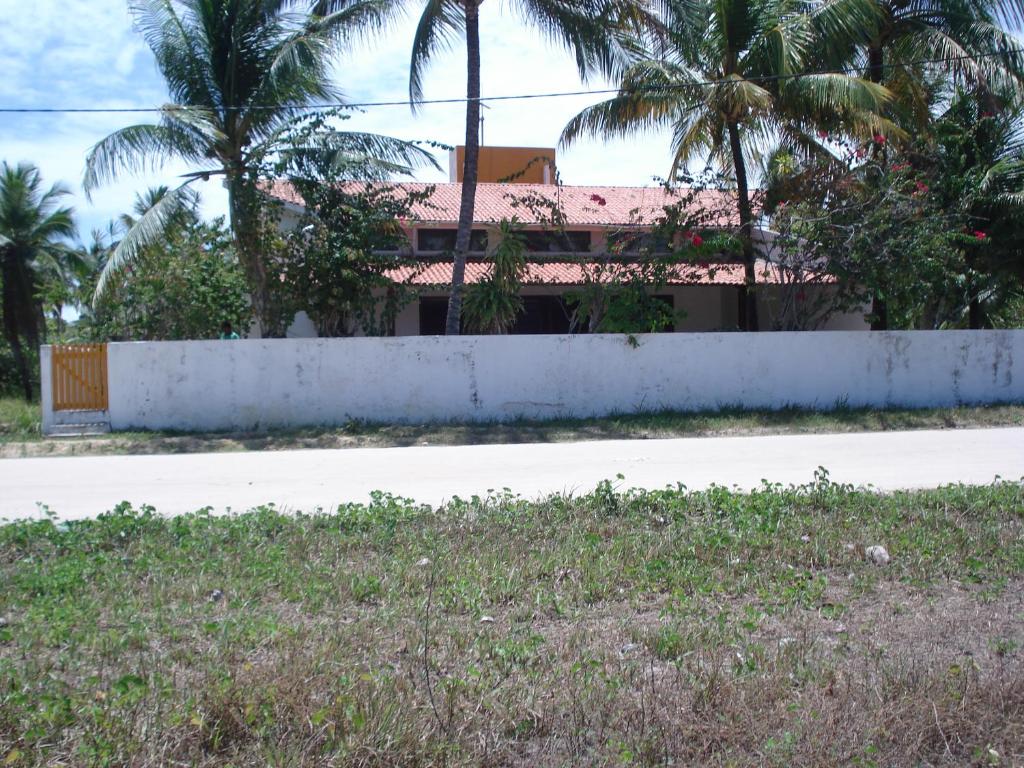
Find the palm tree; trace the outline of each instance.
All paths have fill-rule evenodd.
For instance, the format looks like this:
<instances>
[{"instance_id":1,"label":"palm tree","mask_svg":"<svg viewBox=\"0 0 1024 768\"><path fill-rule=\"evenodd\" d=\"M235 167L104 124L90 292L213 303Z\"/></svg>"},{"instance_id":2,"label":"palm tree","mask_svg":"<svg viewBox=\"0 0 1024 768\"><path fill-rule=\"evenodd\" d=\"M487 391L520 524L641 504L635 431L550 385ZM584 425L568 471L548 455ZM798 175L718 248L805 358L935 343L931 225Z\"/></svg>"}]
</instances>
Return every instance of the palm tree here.
<instances>
[{"instance_id":1,"label":"palm tree","mask_svg":"<svg viewBox=\"0 0 1024 768\"><path fill-rule=\"evenodd\" d=\"M446 334L457 335L460 331L463 287L466 257L469 249L474 212L478 170L481 85L480 80L480 39L479 12L481 0L427 0L418 24L413 44L410 71L410 99L414 108L423 97L423 73L432 56L449 45L459 35L465 35L467 56L467 88L465 150L459 218L454 254L452 285L446 322ZM582 77L595 70L606 72L614 71L617 51L616 41L608 31L612 26L641 25L649 22L641 3L631 0L520 0L514 4L521 17L545 36L560 43L573 52Z\"/></svg>"},{"instance_id":2,"label":"palm tree","mask_svg":"<svg viewBox=\"0 0 1024 768\"><path fill-rule=\"evenodd\" d=\"M154 54L174 102L160 109L160 122L123 127L97 144L88 155L84 186L87 192L124 171L141 172L176 157L196 167L181 186L170 190L141 216L118 244L97 286L97 298L103 294L112 275L134 259L181 210L188 184L215 175L223 176L228 190L230 222L238 255L249 281L254 312L264 331L275 331L261 236L263 202L258 184L261 169L283 153L299 157L308 152L328 153L340 165L351 166L360 173L409 172L412 166L434 162L428 153L408 143L376 135L328 130L321 119L311 122L312 130L295 129L312 104L341 101L339 91L329 82L331 56L347 41L359 33L379 27L388 18L388 4L380 0L352 0L331 13L315 0L133 0L130 7L137 26Z\"/></svg>"},{"instance_id":3,"label":"palm tree","mask_svg":"<svg viewBox=\"0 0 1024 768\"><path fill-rule=\"evenodd\" d=\"M0 280L2 284L2 313L4 336L11 348L18 371L26 401L33 400L33 385L22 341L34 348L45 335L45 314L39 295L43 282L42 273L48 270L60 270L70 251L63 241L73 237L75 233L73 209L60 206L62 198L71 193L61 185L54 185L46 191L39 170L31 164L21 163L12 168L5 161L0 167Z\"/></svg>"},{"instance_id":4,"label":"palm tree","mask_svg":"<svg viewBox=\"0 0 1024 768\"><path fill-rule=\"evenodd\" d=\"M670 0L665 13L664 36L651 42L638 41L635 47L642 52L624 71L617 96L583 110L563 130L562 143L568 145L582 136L628 135L664 126L672 129L672 178L696 158L708 159L731 171L736 183L737 207L745 277L739 304L740 327L746 330L758 330L755 258L752 235L753 215L747 168L778 142L805 154L824 153L813 128L841 120L851 129L867 133L886 129L877 112L890 98L883 86L841 73L805 74L823 35L848 36L871 20L871 7L857 0L825 3L809 14L799 0Z\"/></svg>"}]
</instances>

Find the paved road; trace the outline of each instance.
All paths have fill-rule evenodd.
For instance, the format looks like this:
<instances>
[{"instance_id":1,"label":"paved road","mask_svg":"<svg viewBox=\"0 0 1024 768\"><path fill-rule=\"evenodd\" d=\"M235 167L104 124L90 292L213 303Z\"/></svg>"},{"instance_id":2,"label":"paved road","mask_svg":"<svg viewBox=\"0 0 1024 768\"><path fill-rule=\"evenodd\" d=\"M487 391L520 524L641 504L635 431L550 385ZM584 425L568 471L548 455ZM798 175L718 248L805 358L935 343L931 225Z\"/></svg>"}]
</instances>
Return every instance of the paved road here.
<instances>
[{"instance_id":1,"label":"paved road","mask_svg":"<svg viewBox=\"0 0 1024 768\"><path fill-rule=\"evenodd\" d=\"M168 455L0 459L0 520L37 516L40 502L66 520L99 514L122 500L151 504L164 514L181 513L209 505L218 511L246 509L269 501L292 510L326 509L344 501L366 501L371 490L385 490L435 505L455 495L464 497L506 487L527 497L560 492L582 493L621 473L623 486L657 488L681 482L690 488L703 488L713 483L750 488L765 479L786 484L811 482L816 467L825 466L834 480L887 490L936 486L949 483L988 483L998 476L1014 480L1024 478L1024 428L824 435L737 437L451 447L423 447Z\"/></svg>"}]
</instances>

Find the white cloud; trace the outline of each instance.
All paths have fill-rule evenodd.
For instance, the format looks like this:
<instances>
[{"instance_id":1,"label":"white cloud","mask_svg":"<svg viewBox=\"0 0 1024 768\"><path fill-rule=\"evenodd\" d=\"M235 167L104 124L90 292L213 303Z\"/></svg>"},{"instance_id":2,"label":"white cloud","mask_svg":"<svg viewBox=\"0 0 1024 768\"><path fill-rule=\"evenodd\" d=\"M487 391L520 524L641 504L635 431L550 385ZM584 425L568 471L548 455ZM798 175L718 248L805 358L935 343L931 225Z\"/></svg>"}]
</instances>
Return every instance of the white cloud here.
<instances>
[{"instance_id":1,"label":"white cloud","mask_svg":"<svg viewBox=\"0 0 1024 768\"><path fill-rule=\"evenodd\" d=\"M169 98L142 37L133 31L125 0L36 0L28 11L23 0L0 0L0 72L1 106L67 107L88 106L156 106ZM90 205L81 192L80 183L87 149L113 130L147 117L143 115L22 115L0 114L0 160L30 160L40 166L48 182L62 180L74 188L82 235L131 206L135 193L158 183L172 184L186 168L178 163L140 179L125 179L98 191ZM500 4L485 3L481 15L482 91L485 96L576 90L608 86L604 82L582 84L570 54L545 42ZM335 69L337 83L350 101L402 100L407 97L409 57L416 19L413 14L373 40L357 46L339 59ZM644 184L669 169L668 136L661 133L622 142L582 141L558 156L563 181L572 184ZM581 97L494 102L484 112L485 142L496 145L554 146L565 123L583 107L602 97ZM345 127L413 139L431 140L453 145L464 141L464 105L428 105L414 116L407 106L381 107L354 114ZM425 76L427 98L461 98L465 93L465 49L461 43L433 60ZM209 182L202 191L208 216L226 211L226 196L218 182ZM445 174L424 171L423 180L444 180Z\"/></svg>"}]
</instances>

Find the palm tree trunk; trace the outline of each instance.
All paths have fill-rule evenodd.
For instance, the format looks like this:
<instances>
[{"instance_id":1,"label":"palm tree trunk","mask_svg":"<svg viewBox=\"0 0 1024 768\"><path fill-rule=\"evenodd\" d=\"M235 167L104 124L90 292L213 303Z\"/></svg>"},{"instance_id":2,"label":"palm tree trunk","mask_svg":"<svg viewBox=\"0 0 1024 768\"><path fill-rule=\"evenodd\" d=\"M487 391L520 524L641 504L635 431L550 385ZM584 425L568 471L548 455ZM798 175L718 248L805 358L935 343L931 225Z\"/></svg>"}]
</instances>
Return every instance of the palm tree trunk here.
<instances>
[{"instance_id":1,"label":"palm tree trunk","mask_svg":"<svg viewBox=\"0 0 1024 768\"><path fill-rule=\"evenodd\" d=\"M747 331L759 331L756 296L756 271L755 256L752 239L752 212L749 195L748 183L740 139L738 124L731 121L727 124L737 184L738 208L744 272L744 282L739 294L739 324L741 329Z\"/></svg>"},{"instance_id":2,"label":"palm tree trunk","mask_svg":"<svg viewBox=\"0 0 1024 768\"><path fill-rule=\"evenodd\" d=\"M986 319L983 307L981 302L976 296L970 299L968 310L969 329L975 330L984 328L986 324Z\"/></svg>"},{"instance_id":3,"label":"palm tree trunk","mask_svg":"<svg viewBox=\"0 0 1024 768\"><path fill-rule=\"evenodd\" d=\"M873 45L868 48L868 80L873 83L881 84L884 73L884 59L882 45ZM876 292L872 297L871 319L870 329L880 331L888 330L888 317L886 301Z\"/></svg>"},{"instance_id":4,"label":"palm tree trunk","mask_svg":"<svg viewBox=\"0 0 1024 768\"><path fill-rule=\"evenodd\" d=\"M12 354L22 385L25 402L32 403L34 395L28 363L25 356L19 337L15 334L8 336L8 343L11 348Z\"/></svg>"},{"instance_id":5,"label":"palm tree trunk","mask_svg":"<svg viewBox=\"0 0 1024 768\"><path fill-rule=\"evenodd\" d=\"M275 326L273 309L269 294L266 269L259 246L258 223L256 219L258 212L255 196L259 192L238 175L231 175L228 182L230 222L238 259L247 277L253 314L257 320L261 337L272 336L280 331Z\"/></svg>"},{"instance_id":6,"label":"palm tree trunk","mask_svg":"<svg viewBox=\"0 0 1024 768\"><path fill-rule=\"evenodd\" d=\"M4 336L9 344L23 390L25 402L33 402L33 391L29 367L21 342L21 331L25 313L25 300L31 300L32 284L25 279L24 269L18 269L22 263L17 254L0 254L2 297L2 320Z\"/></svg>"},{"instance_id":7,"label":"palm tree trunk","mask_svg":"<svg viewBox=\"0 0 1024 768\"><path fill-rule=\"evenodd\" d=\"M465 151L460 210L454 256L451 293L449 301L446 322L446 335L456 335L460 334L463 285L465 274L466 257L469 250L473 222L478 171L479 144L480 78L479 0L464 0L467 53L467 95Z\"/></svg>"}]
</instances>

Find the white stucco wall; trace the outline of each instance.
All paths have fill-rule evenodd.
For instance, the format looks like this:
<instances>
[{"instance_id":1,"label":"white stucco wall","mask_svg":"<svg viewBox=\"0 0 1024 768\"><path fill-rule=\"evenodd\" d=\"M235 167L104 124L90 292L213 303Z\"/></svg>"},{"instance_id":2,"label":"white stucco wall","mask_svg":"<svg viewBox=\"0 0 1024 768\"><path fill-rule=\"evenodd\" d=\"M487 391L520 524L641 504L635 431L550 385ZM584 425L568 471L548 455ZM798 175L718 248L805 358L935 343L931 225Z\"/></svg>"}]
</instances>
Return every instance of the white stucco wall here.
<instances>
[{"instance_id":1,"label":"white stucco wall","mask_svg":"<svg viewBox=\"0 0 1024 768\"><path fill-rule=\"evenodd\" d=\"M51 433L55 423L55 418L53 409L52 372L52 346L45 345L40 348L39 362L40 366L40 391L41 413L41 428L44 435Z\"/></svg>"},{"instance_id":2,"label":"white stucco wall","mask_svg":"<svg viewBox=\"0 0 1024 768\"><path fill-rule=\"evenodd\" d=\"M845 402L851 406L936 406L966 403L1024 402L1024 331L870 332L658 334L636 336L637 347L621 335L426 337L113 343L108 347L111 428L213 430L340 424L353 419L386 422L477 421L580 416L662 409L699 410L730 406L777 408L789 405L828 409Z\"/></svg>"}]
</instances>

